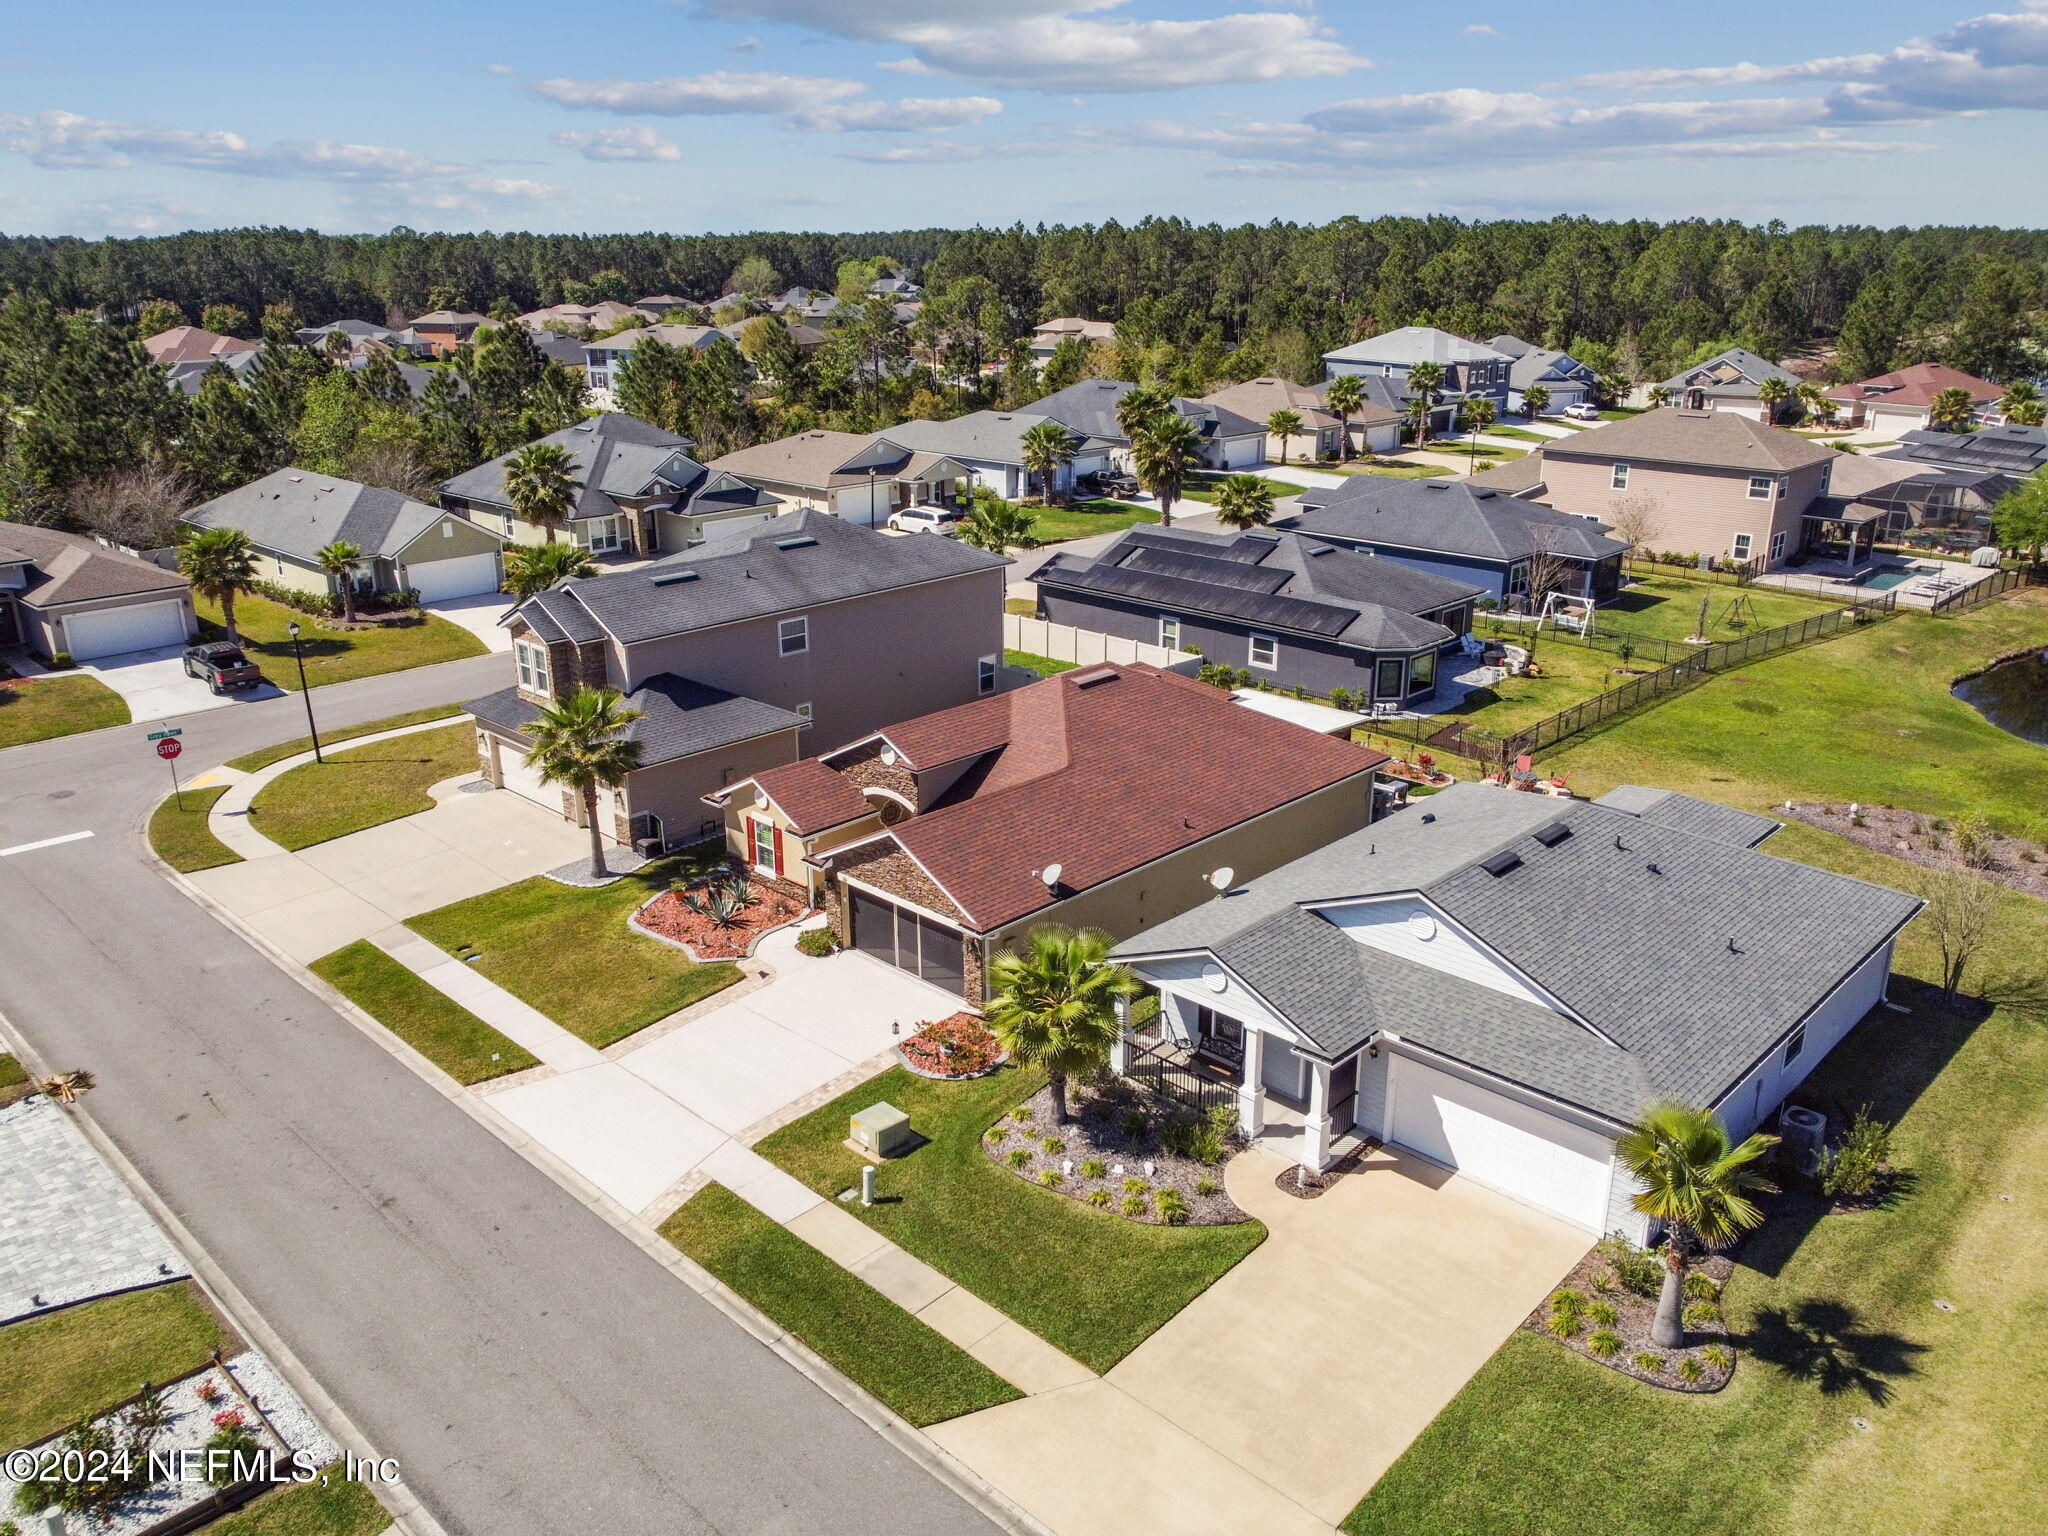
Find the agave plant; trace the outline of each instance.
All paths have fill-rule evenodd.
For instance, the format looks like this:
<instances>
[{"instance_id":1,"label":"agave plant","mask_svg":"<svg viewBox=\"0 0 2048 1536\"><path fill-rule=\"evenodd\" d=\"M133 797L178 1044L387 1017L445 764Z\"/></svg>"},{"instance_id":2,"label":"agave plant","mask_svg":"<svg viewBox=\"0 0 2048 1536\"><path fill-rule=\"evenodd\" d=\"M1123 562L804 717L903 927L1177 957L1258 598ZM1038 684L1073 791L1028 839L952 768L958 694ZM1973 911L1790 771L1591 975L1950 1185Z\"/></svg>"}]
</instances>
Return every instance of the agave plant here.
<instances>
[{"instance_id":1,"label":"agave plant","mask_svg":"<svg viewBox=\"0 0 2048 1536\"><path fill-rule=\"evenodd\" d=\"M739 926L747 902L734 892L729 882L719 881L706 885L703 889L687 893L684 898L685 903L692 911L705 918L715 927L723 929Z\"/></svg>"}]
</instances>

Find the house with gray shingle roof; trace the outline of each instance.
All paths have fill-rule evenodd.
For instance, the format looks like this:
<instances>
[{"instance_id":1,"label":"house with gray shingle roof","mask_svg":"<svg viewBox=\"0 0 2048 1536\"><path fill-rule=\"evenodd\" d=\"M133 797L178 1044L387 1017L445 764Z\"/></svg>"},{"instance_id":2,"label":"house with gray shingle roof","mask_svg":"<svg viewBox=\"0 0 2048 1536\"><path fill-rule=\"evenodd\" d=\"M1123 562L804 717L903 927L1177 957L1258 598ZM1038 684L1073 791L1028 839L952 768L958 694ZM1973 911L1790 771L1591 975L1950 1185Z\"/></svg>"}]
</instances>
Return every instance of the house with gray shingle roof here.
<instances>
[{"instance_id":1,"label":"house with gray shingle roof","mask_svg":"<svg viewBox=\"0 0 2048 1536\"><path fill-rule=\"evenodd\" d=\"M985 410L941 421L918 420L899 423L885 432L888 441L907 449L942 456L965 470L967 478L1009 499L1046 492L1037 475L1025 466L1022 440L1026 431L1054 417L1034 411L1004 412ZM1068 422L1061 422L1068 430L1076 456L1056 474L1054 491L1070 491L1076 479L1108 469L1114 441L1092 436Z\"/></svg>"},{"instance_id":2,"label":"house with gray shingle roof","mask_svg":"<svg viewBox=\"0 0 2048 1536\"><path fill-rule=\"evenodd\" d=\"M1482 587L1289 532L1262 528L1232 535L1143 526L1132 528L1096 557L1057 553L1035 572L1041 617L1073 627L1198 652L1211 663L1244 668L1255 678L1282 688L1302 687L1324 697L1340 689L1370 701L1403 705L1434 693L1444 658L1459 648Z\"/></svg>"},{"instance_id":3,"label":"house with gray shingle roof","mask_svg":"<svg viewBox=\"0 0 2048 1536\"><path fill-rule=\"evenodd\" d=\"M1770 819L1667 791L1628 786L1588 803L1469 783L1456 785L1123 941L1115 954L1161 992L1160 1037L1124 1045L1124 1071L1161 1057L1235 1088L1241 1124L1319 1170L1364 1136L1477 1181L1592 1233L1620 1232L1639 1244L1650 1236L1612 1142L1650 1103L1667 1098L1716 1111L1736 1138L1765 1125L1818 1063L1885 997L1895 939L1921 907L1920 898L1769 854L1758 845L1777 827Z\"/></svg>"},{"instance_id":4,"label":"house with gray shingle roof","mask_svg":"<svg viewBox=\"0 0 2048 1536\"><path fill-rule=\"evenodd\" d=\"M1548 395L1543 408L1546 415L1562 412L1567 406L1595 401L1598 393L1597 375L1591 367L1561 350L1541 348L1512 335L1503 334L1491 338L1486 345L1510 358L1508 406L1512 411L1526 412L1528 389L1540 386Z\"/></svg>"},{"instance_id":5,"label":"house with gray shingle roof","mask_svg":"<svg viewBox=\"0 0 2048 1536\"><path fill-rule=\"evenodd\" d=\"M1776 379L1795 389L1801 381L1798 376L1746 349L1734 346L1661 382L1661 387L1669 392L1670 403L1686 409L1731 412L1763 423L1769 415L1762 402L1759 387L1766 379Z\"/></svg>"},{"instance_id":6,"label":"house with gray shingle roof","mask_svg":"<svg viewBox=\"0 0 2048 1536\"><path fill-rule=\"evenodd\" d=\"M1430 362L1442 368L1444 379L1439 394L1453 418L1457 399L1481 398L1491 401L1498 411L1506 411L1512 359L1494 348L1432 327L1407 326L1358 341L1322 355L1327 378L1348 374L1383 377L1397 383L1406 394L1409 373L1417 363Z\"/></svg>"},{"instance_id":7,"label":"house with gray shingle roof","mask_svg":"<svg viewBox=\"0 0 2048 1536\"><path fill-rule=\"evenodd\" d=\"M1060 421L1092 441L1109 444L1117 467L1126 467L1130 441L1116 413L1123 398L1138 386L1128 381L1112 379L1086 379L1028 405L1023 410ZM1194 427L1201 441L1200 462L1203 467L1220 470L1255 467L1266 460L1266 434L1263 420L1251 420L1234 409L1206 400L1172 397L1170 407Z\"/></svg>"},{"instance_id":8,"label":"house with gray shingle roof","mask_svg":"<svg viewBox=\"0 0 2048 1536\"><path fill-rule=\"evenodd\" d=\"M184 643L196 628L188 582L177 572L82 535L39 526L0 522L0 651L19 644L46 661L61 652L81 661L143 649Z\"/></svg>"}]
</instances>

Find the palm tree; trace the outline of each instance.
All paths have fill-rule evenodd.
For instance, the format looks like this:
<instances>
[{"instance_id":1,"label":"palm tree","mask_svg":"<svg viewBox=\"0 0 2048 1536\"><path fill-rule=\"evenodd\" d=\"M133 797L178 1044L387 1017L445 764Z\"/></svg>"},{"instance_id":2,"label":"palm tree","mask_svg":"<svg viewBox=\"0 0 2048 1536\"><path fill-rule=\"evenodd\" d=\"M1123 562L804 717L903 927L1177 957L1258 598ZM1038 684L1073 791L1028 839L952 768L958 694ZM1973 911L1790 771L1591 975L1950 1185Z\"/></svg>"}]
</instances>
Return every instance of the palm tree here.
<instances>
[{"instance_id":1,"label":"palm tree","mask_svg":"<svg viewBox=\"0 0 2048 1536\"><path fill-rule=\"evenodd\" d=\"M1068 1076L1097 1070L1106 1062L1121 1030L1115 1002L1141 990L1128 970L1109 961L1112 936L1095 927L1078 931L1051 922L1030 930L1023 954L1010 949L995 957L988 970L992 996L984 1010L984 1022L1015 1061L1045 1069L1058 1122L1070 1120L1066 1092Z\"/></svg>"},{"instance_id":2,"label":"palm tree","mask_svg":"<svg viewBox=\"0 0 2048 1536\"><path fill-rule=\"evenodd\" d=\"M1274 510L1274 491L1270 482L1258 476L1247 474L1238 474L1227 477L1217 490L1216 519L1226 527L1240 531L1270 524Z\"/></svg>"},{"instance_id":3,"label":"palm tree","mask_svg":"<svg viewBox=\"0 0 2048 1536\"><path fill-rule=\"evenodd\" d=\"M1168 411L1155 416L1133 440L1132 455L1133 467L1141 483L1160 500L1162 527L1171 525L1173 504L1179 496L1187 470L1198 461L1201 446L1199 430L1180 414Z\"/></svg>"},{"instance_id":4,"label":"palm tree","mask_svg":"<svg viewBox=\"0 0 2048 1536\"><path fill-rule=\"evenodd\" d=\"M1280 439L1282 464L1288 463L1289 445L1293 436L1302 434L1303 419L1299 412L1289 409L1280 409L1270 414L1265 424L1268 433Z\"/></svg>"},{"instance_id":5,"label":"palm tree","mask_svg":"<svg viewBox=\"0 0 2048 1536\"><path fill-rule=\"evenodd\" d=\"M1959 433L1968 430L1975 412L1975 403L1967 389L1952 386L1936 392L1929 406L1929 426L1936 431Z\"/></svg>"},{"instance_id":6,"label":"palm tree","mask_svg":"<svg viewBox=\"0 0 2048 1536\"><path fill-rule=\"evenodd\" d=\"M1036 519L1015 504L991 495L976 497L970 512L961 521L958 532L961 542L998 554L1011 547L1032 548L1039 542L1032 536Z\"/></svg>"},{"instance_id":7,"label":"palm tree","mask_svg":"<svg viewBox=\"0 0 2048 1536\"><path fill-rule=\"evenodd\" d=\"M592 577L598 573L598 563L586 548L572 542L535 545L512 545L505 553L503 590L520 602L555 587L562 580Z\"/></svg>"},{"instance_id":8,"label":"palm tree","mask_svg":"<svg viewBox=\"0 0 2048 1536\"><path fill-rule=\"evenodd\" d=\"M320 568L337 586L342 607L343 622L352 624L356 619L354 584L352 567L361 557L360 547L344 540L336 540L316 550L316 559Z\"/></svg>"},{"instance_id":9,"label":"palm tree","mask_svg":"<svg viewBox=\"0 0 2048 1536\"><path fill-rule=\"evenodd\" d=\"M1055 502L1057 480L1061 472L1075 458L1076 446L1073 434L1057 421L1046 419L1027 429L1019 438L1021 458L1027 473L1038 475L1044 499L1049 503Z\"/></svg>"},{"instance_id":10,"label":"palm tree","mask_svg":"<svg viewBox=\"0 0 2048 1536\"><path fill-rule=\"evenodd\" d=\"M1490 399L1474 398L1464 402L1462 411L1467 429L1471 436L1469 445L1471 462L1476 465L1477 437L1495 422L1497 415L1496 407Z\"/></svg>"},{"instance_id":11,"label":"palm tree","mask_svg":"<svg viewBox=\"0 0 2048 1536\"><path fill-rule=\"evenodd\" d=\"M1800 382L1795 391L1805 420L1825 425L1830 422L1835 410L1835 403L1828 399L1824 388L1818 381L1809 380Z\"/></svg>"},{"instance_id":12,"label":"palm tree","mask_svg":"<svg viewBox=\"0 0 2048 1536\"><path fill-rule=\"evenodd\" d=\"M1116 404L1115 413L1119 428L1125 438L1135 442L1141 431L1156 417L1171 410L1171 397L1162 389L1155 386L1137 386L1123 394Z\"/></svg>"},{"instance_id":13,"label":"palm tree","mask_svg":"<svg viewBox=\"0 0 2048 1536\"><path fill-rule=\"evenodd\" d=\"M1424 445L1430 429L1433 407L1429 400L1421 396L1417 396L1408 401L1404 411L1414 425L1414 445L1419 449Z\"/></svg>"},{"instance_id":14,"label":"palm tree","mask_svg":"<svg viewBox=\"0 0 2048 1536\"><path fill-rule=\"evenodd\" d=\"M1765 423L1775 422L1781 414L1787 401L1795 394L1794 386L1785 379L1773 376L1765 378L1758 385L1758 397L1765 409Z\"/></svg>"},{"instance_id":15,"label":"palm tree","mask_svg":"<svg viewBox=\"0 0 2048 1536\"><path fill-rule=\"evenodd\" d=\"M247 535L237 529L223 527L202 530L185 542L178 552L179 569L200 596L218 603L229 640L239 646L241 642L235 623L234 606L237 595L252 590L256 579L256 555Z\"/></svg>"},{"instance_id":16,"label":"palm tree","mask_svg":"<svg viewBox=\"0 0 2048 1536\"><path fill-rule=\"evenodd\" d=\"M1999 403L1999 411L2008 423L2027 426L2042 426L2048 409L2038 388L2027 380L2017 380L2008 385Z\"/></svg>"},{"instance_id":17,"label":"palm tree","mask_svg":"<svg viewBox=\"0 0 2048 1536\"><path fill-rule=\"evenodd\" d=\"M640 764L641 745L620 735L625 726L641 718L641 711L624 706L622 695L614 689L581 687L543 707L540 716L521 727L535 739L527 760L544 782L564 785L580 795L590 836L592 879L608 878L597 808L598 787L618 788Z\"/></svg>"},{"instance_id":18,"label":"palm tree","mask_svg":"<svg viewBox=\"0 0 2048 1536\"><path fill-rule=\"evenodd\" d=\"M1654 408L1662 408L1670 403L1672 396L1672 392L1669 386L1660 383L1650 387L1647 393L1649 404Z\"/></svg>"},{"instance_id":19,"label":"palm tree","mask_svg":"<svg viewBox=\"0 0 2048 1536\"><path fill-rule=\"evenodd\" d=\"M1682 1304L1684 1279L1693 1248L1716 1249L1762 1221L1762 1214L1751 1197L1776 1191L1756 1164L1779 1138L1755 1133L1735 1147L1720 1119L1711 1112L1667 1101L1650 1105L1641 1118L1616 1140L1617 1155L1642 1189L1631 1198L1636 1210L1664 1224L1667 1235L1665 1258L1666 1272L1653 1326L1653 1340L1661 1349L1683 1347Z\"/></svg>"},{"instance_id":20,"label":"palm tree","mask_svg":"<svg viewBox=\"0 0 2048 1536\"><path fill-rule=\"evenodd\" d=\"M1550 402L1550 393L1546 387L1538 384L1528 386L1524 393L1524 416L1532 421L1541 415Z\"/></svg>"},{"instance_id":21,"label":"palm tree","mask_svg":"<svg viewBox=\"0 0 2048 1536\"><path fill-rule=\"evenodd\" d=\"M1340 433L1338 459L1340 463L1348 460L1350 454L1349 421L1364 405L1364 392L1362 382L1357 375L1341 375L1330 381L1323 391L1325 405L1340 418Z\"/></svg>"},{"instance_id":22,"label":"palm tree","mask_svg":"<svg viewBox=\"0 0 2048 1536\"><path fill-rule=\"evenodd\" d=\"M1416 445L1421 446L1427 441L1430 419L1430 411L1445 383L1446 375L1443 365L1432 361L1423 361L1410 366L1407 377L1407 386L1416 401L1423 403L1424 409L1418 418Z\"/></svg>"},{"instance_id":23,"label":"palm tree","mask_svg":"<svg viewBox=\"0 0 2048 1536\"><path fill-rule=\"evenodd\" d=\"M574 459L565 449L553 444L533 443L506 459L504 481L506 496L519 517L542 526L547 542L554 542L558 526L566 519L584 485L574 474Z\"/></svg>"}]
</instances>

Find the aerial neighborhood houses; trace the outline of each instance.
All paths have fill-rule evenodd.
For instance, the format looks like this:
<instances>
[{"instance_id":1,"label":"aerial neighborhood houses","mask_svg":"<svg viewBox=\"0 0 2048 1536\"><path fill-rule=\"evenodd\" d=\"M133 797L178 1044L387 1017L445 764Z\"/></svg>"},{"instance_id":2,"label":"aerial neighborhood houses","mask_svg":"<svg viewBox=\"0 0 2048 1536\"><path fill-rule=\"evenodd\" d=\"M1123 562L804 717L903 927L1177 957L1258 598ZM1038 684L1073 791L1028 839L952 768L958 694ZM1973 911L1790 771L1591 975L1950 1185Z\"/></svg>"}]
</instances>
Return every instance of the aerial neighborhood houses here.
<instances>
[{"instance_id":1,"label":"aerial neighborhood houses","mask_svg":"<svg viewBox=\"0 0 2048 1536\"><path fill-rule=\"evenodd\" d=\"M79 534L11 522L0 526L0 649L21 645L42 656L84 662L150 648L183 644L196 630L192 598L183 576Z\"/></svg>"},{"instance_id":2,"label":"aerial neighborhood houses","mask_svg":"<svg viewBox=\"0 0 2048 1536\"><path fill-rule=\"evenodd\" d=\"M1035 409L1012 412L985 410L945 420L906 421L886 430L886 439L899 447L942 457L979 485L1002 497L1057 496L1071 492L1078 479L1109 469L1120 440L1096 436ZM1071 456L1050 471L1033 468L1026 435L1046 422L1065 432Z\"/></svg>"},{"instance_id":3,"label":"aerial neighborhood houses","mask_svg":"<svg viewBox=\"0 0 2048 1536\"><path fill-rule=\"evenodd\" d=\"M888 433L862 434L819 429L733 451L712 461L711 468L740 480L781 502L783 510L818 509L863 526L886 525L893 514L911 507L957 507L976 472L973 467L938 452L912 449L893 440Z\"/></svg>"},{"instance_id":4,"label":"aerial neighborhood houses","mask_svg":"<svg viewBox=\"0 0 2048 1536\"><path fill-rule=\"evenodd\" d=\"M1137 386L1127 381L1089 378L1029 404L1024 411L1058 421L1082 436L1090 450L1099 445L1108 447L1110 464L1121 469L1128 466L1132 441L1118 414L1118 407ZM1210 401L1172 397L1169 409L1190 423L1199 439L1198 461L1204 468L1223 470L1255 466L1265 461L1266 426ZM1089 468L1078 467L1074 473L1089 474Z\"/></svg>"},{"instance_id":5,"label":"aerial neighborhood houses","mask_svg":"<svg viewBox=\"0 0 2048 1536\"><path fill-rule=\"evenodd\" d=\"M1455 422L1461 400L1487 400L1500 412L1507 411L1513 358L1491 346L1461 338L1431 327L1407 326L1357 342L1322 355L1328 378L1346 375L1378 376L1407 391L1415 367L1427 363L1439 371L1440 382L1433 389L1440 403L1432 415L1432 429L1449 429Z\"/></svg>"},{"instance_id":6,"label":"aerial neighborhood houses","mask_svg":"<svg viewBox=\"0 0 2048 1536\"><path fill-rule=\"evenodd\" d=\"M1772 381L1788 390L1795 390L1801 381L1797 375L1740 347L1735 346L1654 386L1674 405L1684 410L1729 413L1766 423L1774 413L1764 397L1764 385Z\"/></svg>"},{"instance_id":7,"label":"aerial neighborhood houses","mask_svg":"<svg viewBox=\"0 0 2048 1536\"><path fill-rule=\"evenodd\" d=\"M1838 406L1845 426L1881 428L1901 439L1906 432L1932 429L1952 431L1992 420L2004 392L2001 386L1938 363L1921 363L1851 384L1838 385L1825 391L1825 398ZM1967 401L1961 420L1942 422L1933 418L1947 391L1960 391Z\"/></svg>"},{"instance_id":8,"label":"aerial neighborhood houses","mask_svg":"<svg viewBox=\"0 0 2048 1536\"><path fill-rule=\"evenodd\" d=\"M1390 454L1399 448L1403 418L1399 408L1367 396L1347 414L1329 406L1322 386L1306 386L1284 378L1259 377L1203 395L1201 403L1266 427L1265 457L1284 464L1292 456L1325 459L1339 457L1341 439L1348 427L1350 439L1346 453ZM1285 413L1297 418L1297 428L1285 437L1272 429L1273 418Z\"/></svg>"},{"instance_id":9,"label":"aerial neighborhood houses","mask_svg":"<svg viewBox=\"0 0 2048 1536\"><path fill-rule=\"evenodd\" d=\"M1107 345L1115 340L1115 327L1113 323L1065 315L1037 324L1031 333L1030 352L1034 360L1040 363L1049 360L1061 342L1071 339L1084 345Z\"/></svg>"},{"instance_id":10,"label":"aerial neighborhood houses","mask_svg":"<svg viewBox=\"0 0 2048 1536\"><path fill-rule=\"evenodd\" d=\"M1511 359L1508 382L1507 407L1510 411L1526 412L1532 388L1543 392L1535 398L1542 401L1544 412L1557 413L1575 405L1597 403L1598 377L1592 368L1561 350L1540 348L1517 337L1505 334L1493 337L1486 343L1491 349Z\"/></svg>"}]
</instances>

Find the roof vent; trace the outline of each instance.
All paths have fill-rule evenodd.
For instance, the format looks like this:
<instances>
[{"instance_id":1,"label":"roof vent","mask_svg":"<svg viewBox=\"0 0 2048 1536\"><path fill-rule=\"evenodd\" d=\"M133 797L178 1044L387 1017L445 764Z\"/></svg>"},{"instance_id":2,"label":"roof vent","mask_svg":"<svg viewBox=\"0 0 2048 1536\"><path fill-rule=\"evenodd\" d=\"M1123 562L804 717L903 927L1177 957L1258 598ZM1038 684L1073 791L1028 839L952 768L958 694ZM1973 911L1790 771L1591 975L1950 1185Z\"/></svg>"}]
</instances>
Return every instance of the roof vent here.
<instances>
[{"instance_id":1,"label":"roof vent","mask_svg":"<svg viewBox=\"0 0 2048 1536\"><path fill-rule=\"evenodd\" d=\"M1532 835L1535 841L1545 847L1554 847L1572 836L1572 829L1562 822L1552 822L1536 830Z\"/></svg>"},{"instance_id":2,"label":"roof vent","mask_svg":"<svg viewBox=\"0 0 2048 1536\"><path fill-rule=\"evenodd\" d=\"M815 537L806 535L783 539L776 542L776 549L785 551L816 546L818 541Z\"/></svg>"},{"instance_id":3,"label":"roof vent","mask_svg":"<svg viewBox=\"0 0 2048 1536\"><path fill-rule=\"evenodd\" d=\"M1070 680L1075 687L1084 689L1094 687L1117 679L1120 674L1114 668L1105 667L1071 675Z\"/></svg>"},{"instance_id":4,"label":"roof vent","mask_svg":"<svg viewBox=\"0 0 2048 1536\"><path fill-rule=\"evenodd\" d=\"M1334 546L1326 545L1309 546L1305 551L1306 556L1310 558L1318 558L1333 552Z\"/></svg>"},{"instance_id":5,"label":"roof vent","mask_svg":"<svg viewBox=\"0 0 2048 1536\"><path fill-rule=\"evenodd\" d=\"M1481 862L1481 868L1494 877L1499 878L1522 866L1523 861L1520 855L1509 849Z\"/></svg>"},{"instance_id":6,"label":"roof vent","mask_svg":"<svg viewBox=\"0 0 2048 1536\"><path fill-rule=\"evenodd\" d=\"M690 568L657 574L649 579L654 586L666 586L696 580L700 573L695 569Z\"/></svg>"},{"instance_id":7,"label":"roof vent","mask_svg":"<svg viewBox=\"0 0 2048 1536\"><path fill-rule=\"evenodd\" d=\"M1474 499L1488 499L1494 497L1497 493L1490 489L1474 489L1471 493Z\"/></svg>"}]
</instances>

